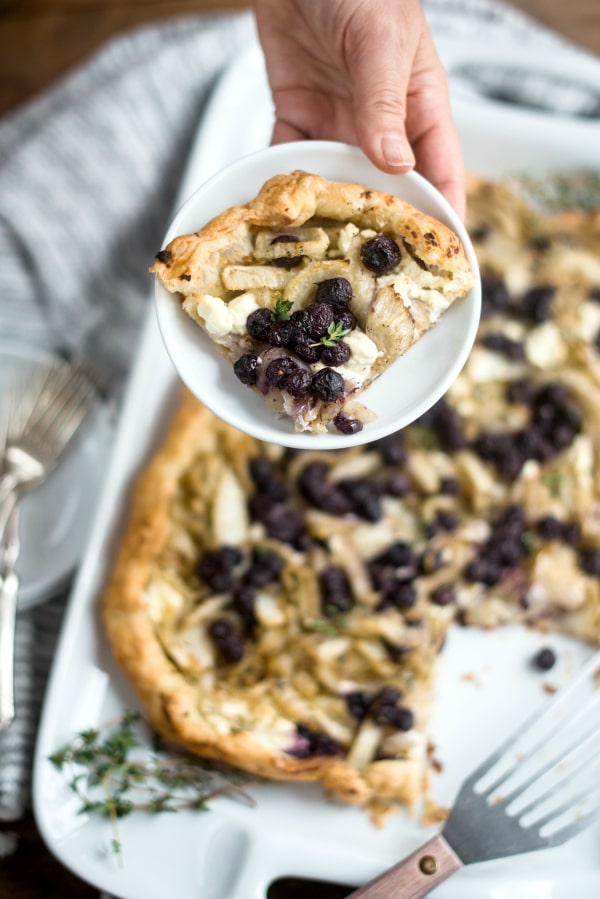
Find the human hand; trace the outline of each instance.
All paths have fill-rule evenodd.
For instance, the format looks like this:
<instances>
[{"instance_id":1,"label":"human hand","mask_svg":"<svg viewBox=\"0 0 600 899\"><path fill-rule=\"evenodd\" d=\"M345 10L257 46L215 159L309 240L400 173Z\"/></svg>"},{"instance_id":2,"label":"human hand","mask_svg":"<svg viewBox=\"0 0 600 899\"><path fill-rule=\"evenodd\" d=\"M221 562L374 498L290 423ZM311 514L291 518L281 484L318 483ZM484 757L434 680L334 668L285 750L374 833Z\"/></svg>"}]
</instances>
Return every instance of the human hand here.
<instances>
[{"instance_id":1,"label":"human hand","mask_svg":"<svg viewBox=\"0 0 600 899\"><path fill-rule=\"evenodd\" d=\"M377 167L389 173L403 173L415 167L443 193L462 218L465 210L465 187L461 149L451 116L446 78L418 0L255 0L255 13L276 112L273 143L310 138L336 140L358 145Z\"/></svg>"}]
</instances>

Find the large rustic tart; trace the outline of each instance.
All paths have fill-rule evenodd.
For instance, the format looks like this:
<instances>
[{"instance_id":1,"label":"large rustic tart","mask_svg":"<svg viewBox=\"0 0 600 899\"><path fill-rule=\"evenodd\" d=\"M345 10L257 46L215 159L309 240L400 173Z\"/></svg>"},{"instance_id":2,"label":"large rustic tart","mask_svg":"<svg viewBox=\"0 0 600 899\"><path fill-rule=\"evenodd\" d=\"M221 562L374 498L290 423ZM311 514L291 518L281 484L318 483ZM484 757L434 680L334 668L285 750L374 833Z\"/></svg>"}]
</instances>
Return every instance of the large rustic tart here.
<instances>
[{"instance_id":1,"label":"large rustic tart","mask_svg":"<svg viewBox=\"0 0 600 899\"><path fill-rule=\"evenodd\" d=\"M194 234L179 235L160 251L151 269L166 289L179 297L183 308L231 362L238 378L263 396L275 413L291 416L297 431L324 432L328 428L351 434L373 415L356 402L358 394L434 325L452 302L468 293L475 281L460 240L448 227L397 197L353 183L332 181L300 170L269 179L252 201L226 210Z\"/></svg>"},{"instance_id":2,"label":"large rustic tart","mask_svg":"<svg viewBox=\"0 0 600 899\"><path fill-rule=\"evenodd\" d=\"M199 755L224 761L273 780L319 780L331 796L360 805L414 804L427 787L427 727L440 651L450 625L492 628L512 623L560 631L589 642L600 643L600 222L597 212L540 215L506 185L471 179L467 221L481 261L484 306L477 342L463 371L440 404L406 430L366 445L333 452L292 451L248 437L225 424L186 392L163 445L135 487L129 523L103 601L104 620L117 660L136 689L155 729Z\"/></svg>"}]
</instances>

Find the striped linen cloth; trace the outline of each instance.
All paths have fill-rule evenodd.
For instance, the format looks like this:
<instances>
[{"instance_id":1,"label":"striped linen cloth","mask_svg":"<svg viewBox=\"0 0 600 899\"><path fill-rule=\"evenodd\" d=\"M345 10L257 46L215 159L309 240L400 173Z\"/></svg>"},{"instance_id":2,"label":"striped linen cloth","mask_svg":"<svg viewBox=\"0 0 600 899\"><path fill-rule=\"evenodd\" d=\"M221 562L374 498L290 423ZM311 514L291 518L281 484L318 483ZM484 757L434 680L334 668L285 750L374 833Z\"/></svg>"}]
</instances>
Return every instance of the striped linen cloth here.
<instances>
[{"instance_id":1,"label":"striped linen cloth","mask_svg":"<svg viewBox=\"0 0 600 899\"><path fill-rule=\"evenodd\" d=\"M189 147L216 78L236 53L257 39L251 13L174 19L120 36L51 89L0 122L0 340L26 342L43 348L75 350L116 389L124 380L132 361L151 290L147 266L164 233ZM17 820L28 804L32 748L46 680L66 601L64 594L18 616L16 656L16 720L0 738L0 821ZM550 49L565 45L561 39L510 7L494 0L422 0L434 36L465 36L480 40L505 40Z\"/></svg>"}]
</instances>

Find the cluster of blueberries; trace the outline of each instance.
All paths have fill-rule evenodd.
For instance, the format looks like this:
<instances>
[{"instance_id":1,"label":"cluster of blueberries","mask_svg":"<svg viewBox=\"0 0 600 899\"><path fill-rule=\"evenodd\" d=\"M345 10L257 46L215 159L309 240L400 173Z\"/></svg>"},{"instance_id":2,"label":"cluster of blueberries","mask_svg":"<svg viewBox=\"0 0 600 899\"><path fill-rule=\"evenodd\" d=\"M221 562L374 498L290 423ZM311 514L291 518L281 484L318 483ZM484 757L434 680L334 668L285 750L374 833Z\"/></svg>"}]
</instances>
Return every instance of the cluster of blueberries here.
<instances>
[{"instance_id":1,"label":"cluster of blueberries","mask_svg":"<svg viewBox=\"0 0 600 899\"><path fill-rule=\"evenodd\" d=\"M556 291L555 285L547 284L535 285L519 296L512 295L501 277L485 271L482 275L482 312L483 318L499 312L509 314L533 324L541 324L549 319L551 315L552 304Z\"/></svg>"},{"instance_id":2,"label":"cluster of blueberries","mask_svg":"<svg viewBox=\"0 0 600 899\"><path fill-rule=\"evenodd\" d=\"M393 686L384 686L375 695L364 691L353 691L346 694L345 699L348 712L360 722L369 716L377 725L405 732L411 730L414 725L414 714L408 707L401 705L402 692ZM297 736L295 744L287 753L297 758L308 758L317 756L338 757L346 755L343 747L334 739L325 733L316 731L301 723L296 725Z\"/></svg>"},{"instance_id":3,"label":"cluster of blueberries","mask_svg":"<svg viewBox=\"0 0 600 899\"><path fill-rule=\"evenodd\" d=\"M267 385L283 390L296 400L312 396L325 402L334 402L345 397L344 377L334 369L346 363L351 355L350 347L342 339L356 327L356 319L348 307L353 295L352 286L346 278L338 277L318 282L313 302L303 309L283 314L265 307L258 308L249 315L246 322L247 333L257 345L257 351L243 354L234 363L234 373L244 385L253 386L258 383L261 349L266 348L282 348L286 353L271 359L265 367L264 376ZM364 265L376 274L382 274L394 268L400 260L400 251L397 244L387 235L380 234L363 244L360 257ZM339 432L347 434L357 433L363 427L359 420L340 414L334 420L334 425ZM286 268L298 264L302 257L283 257L275 263L285 263ZM314 374L306 367L321 362L324 367ZM290 235L282 235L274 240L298 240Z\"/></svg>"},{"instance_id":4,"label":"cluster of blueberries","mask_svg":"<svg viewBox=\"0 0 600 899\"><path fill-rule=\"evenodd\" d=\"M267 548L255 547L252 551L249 564L243 574L239 575L238 570L245 559L241 550L232 546L223 546L216 549L205 551L199 560L196 573L217 593L226 593L230 594L233 607L240 617L246 634L251 634L256 624L254 605L257 591L268 584L278 582L284 563L283 559L275 552ZM237 663L243 658L245 651L243 640L230 619L224 616L213 620L209 626L208 632L224 661L230 663Z\"/></svg>"},{"instance_id":5,"label":"cluster of blueberries","mask_svg":"<svg viewBox=\"0 0 600 899\"><path fill-rule=\"evenodd\" d=\"M480 457L494 466L500 475L512 480L518 476L527 460L533 459L545 464L570 444L581 428L582 420L581 413L573 403L566 388L558 383L551 383L537 388L527 379L510 383L507 388L506 397L509 402L527 405L530 410L530 422L519 430L483 432L470 445ZM463 432L458 414L443 400L422 420L433 428L443 448L450 452L466 448L469 444Z\"/></svg>"}]
</instances>

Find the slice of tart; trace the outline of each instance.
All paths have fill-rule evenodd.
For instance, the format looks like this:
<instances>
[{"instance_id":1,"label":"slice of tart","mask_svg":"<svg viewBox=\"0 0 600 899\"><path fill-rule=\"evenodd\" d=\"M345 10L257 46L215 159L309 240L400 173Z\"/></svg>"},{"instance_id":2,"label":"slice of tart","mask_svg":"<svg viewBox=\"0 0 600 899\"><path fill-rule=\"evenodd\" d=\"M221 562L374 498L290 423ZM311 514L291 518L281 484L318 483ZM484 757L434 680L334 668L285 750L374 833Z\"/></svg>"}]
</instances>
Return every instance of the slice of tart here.
<instances>
[{"instance_id":1,"label":"slice of tart","mask_svg":"<svg viewBox=\"0 0 600 899\"><path fill-rule=\"evenodd\" d=\"M228 209L196 233L178 236L159 252L151 269L166 289L178 295L184 309L231 362L238 380L261 393L274 412L292 417L296 431L323 432L329 428L352 434L375 416L355 399L367 386L435 324L453 301L469 293L474 277L458 237L444 225L396 197L350 183L333 182L302 171L272 177L249 204Z\"/></svg>"}]
</instances>

